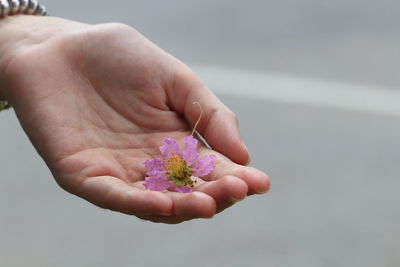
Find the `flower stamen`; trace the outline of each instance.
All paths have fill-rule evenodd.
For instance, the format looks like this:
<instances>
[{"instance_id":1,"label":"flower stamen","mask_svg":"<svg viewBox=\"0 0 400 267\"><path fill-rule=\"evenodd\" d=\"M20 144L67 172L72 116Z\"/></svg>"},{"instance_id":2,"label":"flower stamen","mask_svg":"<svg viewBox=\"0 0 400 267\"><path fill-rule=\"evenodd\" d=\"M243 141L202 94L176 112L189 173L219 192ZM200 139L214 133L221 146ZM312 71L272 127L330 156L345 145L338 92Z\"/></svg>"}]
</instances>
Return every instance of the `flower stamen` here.
<instances>
[{"instance_id":1,"label":"flower stamen","mask_svg":"<svg viewBox=\"0 0 400 267\"><path fill-rule=\"evenodd\" d=\"M184 159L183 159L175 153L173 153L173 155L166 159L164 159L165 169L167 173L167 178L172 181L178 186L184 185L185 186L190 186L194 183L193 182L191 178L192 174L192 168L190 168L187 164Z\"/></svg>"}]
</instances>

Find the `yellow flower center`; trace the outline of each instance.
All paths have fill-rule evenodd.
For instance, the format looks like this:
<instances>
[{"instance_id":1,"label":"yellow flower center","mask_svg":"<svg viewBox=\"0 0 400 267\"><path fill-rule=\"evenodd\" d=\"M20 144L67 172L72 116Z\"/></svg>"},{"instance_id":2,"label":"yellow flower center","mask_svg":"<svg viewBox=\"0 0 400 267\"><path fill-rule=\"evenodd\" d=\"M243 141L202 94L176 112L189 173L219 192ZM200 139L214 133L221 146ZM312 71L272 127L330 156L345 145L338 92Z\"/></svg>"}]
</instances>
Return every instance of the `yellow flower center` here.
<instances>
[{"instance_id":1,"label":"yellow flower center","mask_svg":"<svg viewBox=\"0 0 400 267\"><path fill-rule=\"evenodd\" d=\"M187 164L184 159L175 154L170 157L166 159L164 159L165 164L165 168L167 172L167 177L177 185L175 186L179 186L183 185L188 186L192 186L193 182L191 178L192 174L192 170Z\"/></svg>"}]
</instances>

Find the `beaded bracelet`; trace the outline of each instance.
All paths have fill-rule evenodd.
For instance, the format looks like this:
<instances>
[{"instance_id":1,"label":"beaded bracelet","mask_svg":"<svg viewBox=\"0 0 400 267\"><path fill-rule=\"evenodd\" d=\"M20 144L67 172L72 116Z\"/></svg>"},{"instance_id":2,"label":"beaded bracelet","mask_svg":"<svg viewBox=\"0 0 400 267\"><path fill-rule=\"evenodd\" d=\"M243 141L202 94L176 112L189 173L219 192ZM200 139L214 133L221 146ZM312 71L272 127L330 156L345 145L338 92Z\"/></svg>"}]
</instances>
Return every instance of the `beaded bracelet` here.
<instances>
[{"instance_id":1,"label":"beaded bracelet","mask_svg":"<svg viewBox=\"0 0 400 267\"><path fill-rule=\"evenodd\" d=\"M45 16L46 14L46 9L43 5L39 4L37 0L0 0L0 17L5 17L11 15L23 14L34 15Z\"/></svg>"},{"instance_id":2,"label":"beaded bracelet","mask_svg":"<svg viewBox=\"0 0 400 267\"><path fill-rule=\"evenodd\" d=\"M0 18L2 18L13 15L22 14L32 15L45 16L47 15L46 9L43 5L39 4L37 0L0 0ZM11 107L7 100L0 100L0 111L7 109Z\"/></svg>"}]
</instances>

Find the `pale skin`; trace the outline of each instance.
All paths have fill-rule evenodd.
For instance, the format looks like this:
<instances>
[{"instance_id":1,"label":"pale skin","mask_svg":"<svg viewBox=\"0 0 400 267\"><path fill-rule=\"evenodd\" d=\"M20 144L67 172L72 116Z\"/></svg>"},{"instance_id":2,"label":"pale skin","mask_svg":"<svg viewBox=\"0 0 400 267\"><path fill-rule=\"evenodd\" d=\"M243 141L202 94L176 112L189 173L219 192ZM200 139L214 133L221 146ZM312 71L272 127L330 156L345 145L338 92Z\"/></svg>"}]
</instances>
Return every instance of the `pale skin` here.
<instances>
[{"instance_id":1,"label":"pale skin","mask_svg":"<svg viewBox=\"0 0 400 267\"><path fill-rule=\"evenodd\" d=\"M0 99L7 99L13 107L21 124L37 151L45 161L59 185L71 193L83 198L100 207L132 215L155 222L177 223L196 218L209 218L247 196L266 192L271 184L266 174L259 170L245 166L249 161L249 154L240 136L235 114L223 104L187 66L155 45L135 30L125 25L113 23L98 25L89 25L52 17L18 16L0 19ZM146 190L142 184L145 174L143 161L160 155L159 148L164 137L172 137L181 140L190 133L199 116L199 107L192 102L201 103L203 116L197 128L198 132L204 137L212 148L198 147L201 154L216 154L218 158L213 172L202 179L196 179L193 193L159 192Z\"/></svg>"}]
</instances>

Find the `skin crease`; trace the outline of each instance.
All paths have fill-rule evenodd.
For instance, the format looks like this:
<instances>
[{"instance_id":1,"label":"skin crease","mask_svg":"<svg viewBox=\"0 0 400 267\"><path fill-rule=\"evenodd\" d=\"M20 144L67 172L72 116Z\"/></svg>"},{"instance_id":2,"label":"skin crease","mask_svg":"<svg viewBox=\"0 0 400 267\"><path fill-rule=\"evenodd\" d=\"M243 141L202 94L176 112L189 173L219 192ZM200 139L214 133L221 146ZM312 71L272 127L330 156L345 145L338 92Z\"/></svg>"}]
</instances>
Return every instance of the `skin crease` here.
<instances>
[{"instance_id":1,"label":"skin crease","mask_svg":"<svg viewBox=\"0 0 400 267\"><path fill-rule=\"evenodd\" d=\"M244 166L249 160L248 152L239 135L236 116L216 97L186 65L156 46L135 30L125 25L113 23L97 25L89 25L52 17L14 16L0 21L0 94L11 103L23 128L37 151L45 161L59 185L69 192L85 199L100 207L132 215L155 222L178 223L196 218L209 218L249 195L266 192L270 185L267 175L256 169ZM197 129L214 150L200 146L200 155L217 154L216 169L203 180L197 179L193 193L158 192L145 190L142 184L145 175L144 160L160 155L159 148L164 137L171 137L181 141L185 136L189 135L199 115L199 108L192 102L199 102L204 112Z\"/></svg>"}]
</instances>

